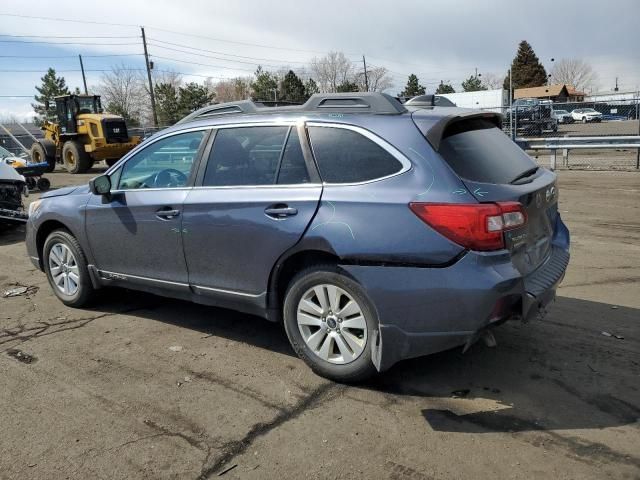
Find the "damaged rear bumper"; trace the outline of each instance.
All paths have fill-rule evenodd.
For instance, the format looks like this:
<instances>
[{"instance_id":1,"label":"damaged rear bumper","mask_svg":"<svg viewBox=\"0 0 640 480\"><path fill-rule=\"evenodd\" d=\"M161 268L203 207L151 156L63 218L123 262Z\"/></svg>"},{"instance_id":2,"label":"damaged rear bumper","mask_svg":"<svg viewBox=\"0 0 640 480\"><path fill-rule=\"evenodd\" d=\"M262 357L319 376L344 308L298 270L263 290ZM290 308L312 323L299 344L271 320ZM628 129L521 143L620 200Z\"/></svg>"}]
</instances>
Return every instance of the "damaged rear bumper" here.
<instances>
[{"instance_id":1,"label":"damaged rear bumper","mask_svg":"<svg viewBox=\"0 0 640 480\"><path fill-rule=\"evenodd\" d=\"M380 324L372 349L374 363L379 371L384 371L400 360L436 353L458 346L469 346L491 328L513 318L528 320L544 312L545 307L554 299L557 286L562 280L569 261L568 250L554 245L545 263L529 276L523 277L514 267L507 252L484 253L470 252L453 265L445 268L429 268L346 265L342 267L365 287L376 307Z\"/></svg>"}]
</instances>

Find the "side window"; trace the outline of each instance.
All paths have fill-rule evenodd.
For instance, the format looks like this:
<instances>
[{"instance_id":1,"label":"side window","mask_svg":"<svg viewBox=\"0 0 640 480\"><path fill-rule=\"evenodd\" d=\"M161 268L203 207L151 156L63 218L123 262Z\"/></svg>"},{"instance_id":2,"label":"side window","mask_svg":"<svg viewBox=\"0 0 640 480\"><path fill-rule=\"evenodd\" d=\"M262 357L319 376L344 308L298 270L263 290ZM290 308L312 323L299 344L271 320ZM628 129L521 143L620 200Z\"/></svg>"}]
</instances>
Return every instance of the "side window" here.
<instances>
[{"instance_id":1,"label":"side window","mask_svg":"<svg viewBox=\"0 0 640 480\"><path fill-rule=\"evenodd\" d=\"M361 182L381 178L396 173L402 169L402 163L380 146L358 132L342 128L324 127L308 127L309 134L314 155L323 181L329 183L350 183Z\"/></svg>"},{"instance_id":2,"label":"side window","mask_svg":"<svg viewBox=\"0 0 640 480\"><path fill-rule=\"evenodd\" d=\"M204 176L203 185L209 186L267 185L276 183L278 167L289 126L244 127L221 129L217 131Z\"/></svg>"},{"instance_id":3,"label":"side window","mask_svg":"<svg viewBox=\"0 0 640 480\"><path fill-rule=\"evenodd\" d=\"M307 183L310 181L299 138L297 128L293 127L289 135L282 159L277 181L278 184L294 184Z\"/></svg>"},{"instance_id":4,"label":"side window","mask_svg":"<svg viewBox=\"0 0 640 480\"><path fill-rule=\"evenodd\" d=\"M152 188L178 188L186 185L191 174L198 151L205 135L205 131L197 131L175 135L159 140L135 154L122 166L118 188L122 190Z\"/></svg>"}]
</instances>

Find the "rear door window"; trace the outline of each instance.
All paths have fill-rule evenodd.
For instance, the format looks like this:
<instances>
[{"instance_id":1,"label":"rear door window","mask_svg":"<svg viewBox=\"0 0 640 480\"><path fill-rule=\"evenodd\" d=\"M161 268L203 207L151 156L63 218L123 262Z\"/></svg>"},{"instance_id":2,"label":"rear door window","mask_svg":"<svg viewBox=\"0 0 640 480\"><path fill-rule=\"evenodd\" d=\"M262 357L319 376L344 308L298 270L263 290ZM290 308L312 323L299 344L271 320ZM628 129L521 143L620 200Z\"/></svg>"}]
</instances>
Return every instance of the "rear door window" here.
<instances>
[{"instance_id":1,"label":"rear door window","mask_svg":"<svg viewBox=\"0 0 640 480\"><path fill-rule=\"evenodd\" d=\"M354 183L368 181L385 177L401 171L403 167L402 163L378 144L358 132L344 128L317 126L310 126L308 130L313 152L323 181L329 183Z\"/></svg>"},{"instance_id":2,"label":"rear door window","mask_svg":"<svg viewBox=\"0 0 640 480\"><path fill-rule=\"evenodd\" d=\"M203 186L213 186L268 185L276 183L279 164L289 129L288 126L262 126L252 127L225 128L217 131L209 158L203 182Z\"/></svg>"},{"instance_id":3,"label":"rear door window","mask_svg":"<svg viewBox=\"0 0 640 480\"><path fill-rule=\"evenodd\" d=\"M499 184L507 184L511 182L522 174L536 167L536 163L517 145L504 133L492 123L482 119L475 119L456 123L447 129L440 144L439 153L457 174L462 178L472 181Z\"/></svg>"}]
</instances>

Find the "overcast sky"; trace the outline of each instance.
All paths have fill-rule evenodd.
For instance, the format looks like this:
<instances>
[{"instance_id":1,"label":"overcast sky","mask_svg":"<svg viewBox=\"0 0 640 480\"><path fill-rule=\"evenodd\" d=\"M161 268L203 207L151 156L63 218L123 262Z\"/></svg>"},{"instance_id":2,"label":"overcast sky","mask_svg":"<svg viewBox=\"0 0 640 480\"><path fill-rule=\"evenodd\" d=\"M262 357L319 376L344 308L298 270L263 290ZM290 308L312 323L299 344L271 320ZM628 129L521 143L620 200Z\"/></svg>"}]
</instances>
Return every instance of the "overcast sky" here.
<instances>
[{"instance_id":1,"label":"overcast sky","mask_svg":"<svg viewBox=\"0 0 640 480\"><path fill-rule=\"evenodd\" d=\"M83 54L89 86L99 83L100 70L123 62L128 68L144 68L139 25L145 25L155 68L183 72L185 80L202 82L207 76L226 77L251 74L258 65L300 68L313 57L334 50L342 51L355 62L365 55L369 64L389 68L396 84L390 93L401 91L409 73L415 73L431 93L440 80L451 81L456 89L460 89L460 82L474 72L505 75L521 39L529 41L543 64L550 70L551 59L580 58L590 62L598 74L600 91L612 90L617 76L621 91L636 91L640 86L640 0L543 0L533 1L500 0L492 1L451 0L444 1L276 0L269 1L253 0L202 1L178 0L84 2L57 0L53 9L47 0L2 0L0 13L52 17L127 25L105 25L94 23L78 23L0 16L0 117L15 115L21 119L31 114L30 99L6 97L35 94L34 87L49 65L62 73L71 88L82 85L76 54ZM50 38L81 35L130 38ZM179 52L186 47L199 48L201 56ZM107 54L132 55L115 57L90 57ZM5 35L42 36L47 38L9 37ZM58 56L62 58L23 58L28 56ZM58 45L19 42L54 42ZM10 72L6 70L32 70L36 72Z\"/></svg>"}]
</instances>

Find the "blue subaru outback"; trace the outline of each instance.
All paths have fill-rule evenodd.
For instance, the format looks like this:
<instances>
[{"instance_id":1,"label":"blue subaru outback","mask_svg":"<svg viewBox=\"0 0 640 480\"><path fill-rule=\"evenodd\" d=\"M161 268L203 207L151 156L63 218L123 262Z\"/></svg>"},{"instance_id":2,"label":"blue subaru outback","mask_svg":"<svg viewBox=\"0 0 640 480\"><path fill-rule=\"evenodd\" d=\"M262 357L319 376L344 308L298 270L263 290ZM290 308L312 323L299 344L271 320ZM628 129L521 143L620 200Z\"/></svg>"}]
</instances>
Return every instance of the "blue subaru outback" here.
<instances>
[{"instance_id":1,"label":"blue subaru outback","mask_svg":"<svg viewBox=\"0 0 640 480\"><path fill-rule=\"evenodd\" d=\"M282 323L295 352L318 374L339 381L358 381L401 360L470 344L483 336L491 338L491 328L509 319L526 320L544 311L563 277L569 261L569 234L558 213L556 174L539 166L501 131L500 114L434 106L420 102L403 104L381 93L352 94L317 94L302 106L266 108L247 101L215 105L200 110L142 143L89 185L54 190L31 204L26 246L33 263L45 272L53 291L66 306L86 306L98 288L115 286L234 309Z\"/></svg>"}]
</instances>

